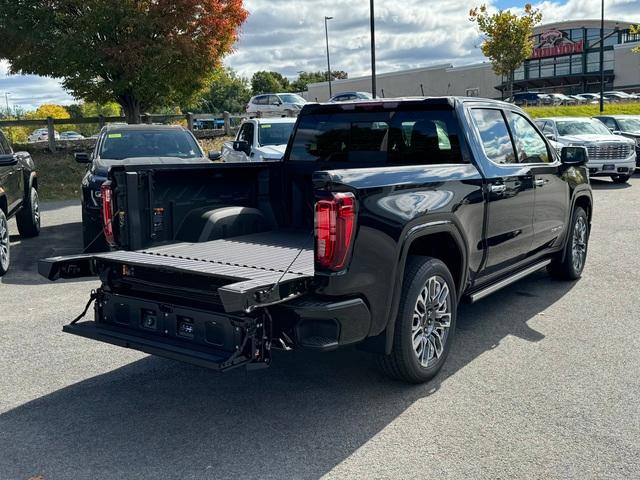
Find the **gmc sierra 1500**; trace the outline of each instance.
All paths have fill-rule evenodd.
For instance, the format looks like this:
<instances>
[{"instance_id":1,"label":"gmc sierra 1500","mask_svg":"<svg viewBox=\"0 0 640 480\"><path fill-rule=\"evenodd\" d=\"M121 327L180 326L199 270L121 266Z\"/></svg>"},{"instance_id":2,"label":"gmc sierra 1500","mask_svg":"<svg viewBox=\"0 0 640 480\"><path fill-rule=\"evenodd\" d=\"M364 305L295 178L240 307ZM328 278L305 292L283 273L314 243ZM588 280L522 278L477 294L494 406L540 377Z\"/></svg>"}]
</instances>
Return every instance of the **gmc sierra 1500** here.
<instances>
[{"instance_id":1,"label":"gmc sierra 1500","mask_svg":"<svg viewBox=\"0 0 640 480\"><path fill-rule=\"evenodd\" d=\"M385 372L410 382L423 382L434 376L443 365L452 343L459 300L475 301L545 266L555 277L579 279L585 263L592 210L592 200L584 147L566 147L558 154L522 110L510 104L481 99L447 97L304 106L282 162L239 165L146 166L126 165L112 168L102 190L105 235L110 244L128 251L41 260L40 272L50 279L97 275L103 285L91 297L96 299L94 320L67 324L65 332L221 370L240 366L267 366L272 347L328 350L355 343L378 354Z\"/></svg>"}]
</instances>

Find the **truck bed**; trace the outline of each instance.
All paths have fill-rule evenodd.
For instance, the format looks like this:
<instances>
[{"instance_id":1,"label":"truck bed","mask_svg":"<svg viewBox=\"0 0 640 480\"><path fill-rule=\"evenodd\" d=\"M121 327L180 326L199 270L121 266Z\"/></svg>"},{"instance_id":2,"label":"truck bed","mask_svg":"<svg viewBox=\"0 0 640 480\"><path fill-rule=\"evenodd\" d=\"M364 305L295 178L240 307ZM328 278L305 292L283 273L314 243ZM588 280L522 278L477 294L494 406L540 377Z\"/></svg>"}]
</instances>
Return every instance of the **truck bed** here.
<instances>
[{"instance_id":1,"label":"truck bed","mask_svg":"<svg viewBox=\"0 0 640 480\"><path fill-rule=\"evenodd\" d=\"M218 293L227 312L250 311L254 308L282 301L284 296L297 296L302 292L299 287L314 276L313 235L309 232L290 230L279 230L199 243L181 243L135 251L118 251L93 255L97 261L114 262L132 266L202 275L222 280L226 284L218 289ZM278 288L272 288L278 282Z\"/></svg>"}]
</instances>

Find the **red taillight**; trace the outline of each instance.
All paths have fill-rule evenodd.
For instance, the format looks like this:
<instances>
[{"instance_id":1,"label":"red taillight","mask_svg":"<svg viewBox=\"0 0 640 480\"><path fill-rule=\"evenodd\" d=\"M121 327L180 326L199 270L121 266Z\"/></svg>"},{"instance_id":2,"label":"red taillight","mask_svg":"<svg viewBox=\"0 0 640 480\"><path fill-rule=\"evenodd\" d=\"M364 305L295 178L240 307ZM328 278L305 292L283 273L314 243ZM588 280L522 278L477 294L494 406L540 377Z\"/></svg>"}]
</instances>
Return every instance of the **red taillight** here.
<instances>
[{"instance_id":1,"label":"red taillight","mask_svg":"<svg viewBox=\"0 0 640 480\"><path fill-rule=\"evenodd\" d=\"M330 198L317 200L315 211L315 228L316 244L315 253L316 263L321 267L336 271L344 268L348 260L355 231L355 210L356 202L353 193L333 193Z\"/></svg>"},{"instance_id":2,"label":"red taillight","mask_svg":"<svg viewBox=\"0 0 640 480\"><path fill-rule=\"evenodd\" d=\"M101 185L102 212L103 228L104 235L107 242L110 246L115 246L115 243L113 227L113 200L112 195L111 182L107 181Z\"/></svg>"}]
</instances>

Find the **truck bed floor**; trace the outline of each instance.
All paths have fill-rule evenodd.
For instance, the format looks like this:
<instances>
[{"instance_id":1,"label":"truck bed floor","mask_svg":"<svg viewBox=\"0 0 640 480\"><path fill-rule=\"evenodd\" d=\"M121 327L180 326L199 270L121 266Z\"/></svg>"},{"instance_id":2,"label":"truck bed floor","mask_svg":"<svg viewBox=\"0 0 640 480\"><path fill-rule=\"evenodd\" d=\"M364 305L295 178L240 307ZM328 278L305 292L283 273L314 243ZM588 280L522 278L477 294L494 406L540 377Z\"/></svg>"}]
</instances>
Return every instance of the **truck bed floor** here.
<instances>
[{"instance_id":1,"label":"truck bed floor","mask_svg":"<svg viewBox=\"0 0 640 480\"><path fill-rule=\"evenodd\" d=\"M94 255L97 259L122 263L129 265L154 268L179 272L196 273L229 281L225 288L241 293L275 284L279 279L282 283L314 276L313 236L310 232L282 230L266 232L199 243L179 243L137 251L118 251Z\"/></svg>"}]
</instances>

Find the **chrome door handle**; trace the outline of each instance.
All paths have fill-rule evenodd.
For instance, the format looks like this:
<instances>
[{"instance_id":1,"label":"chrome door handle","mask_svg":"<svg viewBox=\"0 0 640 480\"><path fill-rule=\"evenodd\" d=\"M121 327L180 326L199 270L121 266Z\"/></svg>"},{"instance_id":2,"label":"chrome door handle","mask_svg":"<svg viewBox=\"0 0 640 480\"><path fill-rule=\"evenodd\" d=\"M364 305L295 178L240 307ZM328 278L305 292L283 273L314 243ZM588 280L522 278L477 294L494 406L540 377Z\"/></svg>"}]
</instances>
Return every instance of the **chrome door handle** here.
<instances>
[{"instance_id":1,"label":"chrome door handle","mask_svg":"<svg viewBox=\"0 0 640 480\"><path fill-rule=\"evenodd\" d=\"M547 182L543 179L536 179L534 183L536 187L543 187Z\"/></svg>"},{"instance_id":2,"label":"chrome door handle","mask_svg":"<svg viewBox=\"0 0 640 480\"><path fill-rule=\"evenodd\" d=\"M493 184L495 185L491 185L490 189L492 193L504 193L506 190L506 185L502 184Z\"/></svg>"}]
</instances>

